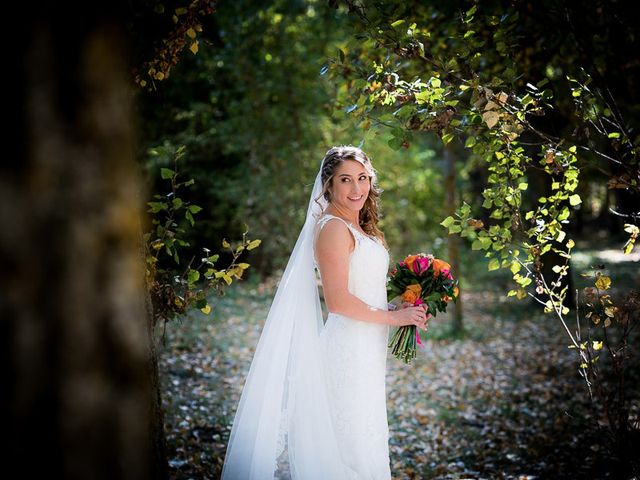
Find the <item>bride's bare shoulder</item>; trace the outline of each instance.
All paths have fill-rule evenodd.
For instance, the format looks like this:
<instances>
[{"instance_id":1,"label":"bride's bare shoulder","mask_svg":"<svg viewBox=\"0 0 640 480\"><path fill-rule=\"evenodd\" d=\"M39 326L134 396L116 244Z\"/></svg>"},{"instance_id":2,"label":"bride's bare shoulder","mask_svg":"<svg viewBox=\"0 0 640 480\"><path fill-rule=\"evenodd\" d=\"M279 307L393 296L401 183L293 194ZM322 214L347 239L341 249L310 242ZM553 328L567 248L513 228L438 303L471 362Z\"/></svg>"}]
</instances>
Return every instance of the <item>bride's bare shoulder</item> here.
<instances>
[{"instance_id":1,"label":"bride's bare shoulder","mask_svg":"<svg viewBox=\"0 0 640 480\"><path fill-rule=\"evenodd\" d=\"M320 229L317 235L316 244L316 251L320 254L323 252L335 252L346 251L351 252L355 247L355 240L354 236L344 221L334 217L321 218Z\"/></svg>"}]
</instances>

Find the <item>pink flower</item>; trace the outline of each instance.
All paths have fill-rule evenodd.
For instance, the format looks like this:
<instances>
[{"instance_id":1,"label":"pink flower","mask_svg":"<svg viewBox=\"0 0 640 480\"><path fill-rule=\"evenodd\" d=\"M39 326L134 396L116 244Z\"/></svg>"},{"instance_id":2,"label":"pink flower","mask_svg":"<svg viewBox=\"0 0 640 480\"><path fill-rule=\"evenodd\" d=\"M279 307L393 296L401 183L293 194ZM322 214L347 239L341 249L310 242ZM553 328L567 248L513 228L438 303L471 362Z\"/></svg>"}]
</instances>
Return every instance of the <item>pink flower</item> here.
<instances>
[{"instance_id":1,"label":"pink flower","mask_svg":"<svg viewBox=\"0 0 640 480\"><path fill-rule=\"evenodd\" d=\"M414 306L418 306L423 304L425 302L420 298L419 298L414 302Z\"/></svg>"},{"instance_id":2,"label":"pink flower","mask_svg":"<svg viewBox=\"0 0 640 480\"><path fill-rule=\"evenodd\" d=\"M423 257L419 257L414 261L413 265L413 269L415 273L419 274L422 272L426 271L426 270L429 266L429 259L425 256Z\"/></svg>"}]
</instances>

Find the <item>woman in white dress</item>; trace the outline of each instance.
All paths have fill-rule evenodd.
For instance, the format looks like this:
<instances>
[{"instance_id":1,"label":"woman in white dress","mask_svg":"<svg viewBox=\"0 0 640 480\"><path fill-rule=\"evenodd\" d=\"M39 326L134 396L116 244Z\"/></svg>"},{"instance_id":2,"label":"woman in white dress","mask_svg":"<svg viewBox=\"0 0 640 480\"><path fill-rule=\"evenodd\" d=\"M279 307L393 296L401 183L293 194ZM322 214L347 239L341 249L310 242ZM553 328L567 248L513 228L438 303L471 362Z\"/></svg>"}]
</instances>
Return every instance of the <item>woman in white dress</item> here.
<instances>
[{"instance_id":1,"label":"woman in white dress","mask_svg":"<svg viewBox=\"0 0 640 480\"><path fill-rule=\"evenodd\" d=\"M257 346L233 423L222 474L224 480L288 478L304 480L387 480L391 478L389 459L385 380L389 326L415 325L422 329L426 328L428 317L423 306L407 306L392 312L386 300L386 286L389 258L384 236L377 226L379 190L376 183L376 174L368 157L357 146L332 147L326 154L315 181L304 225L280 282ZM325 326L319 301L316 268L320 278L329 315Z\"/></svg>"}]
</instances>

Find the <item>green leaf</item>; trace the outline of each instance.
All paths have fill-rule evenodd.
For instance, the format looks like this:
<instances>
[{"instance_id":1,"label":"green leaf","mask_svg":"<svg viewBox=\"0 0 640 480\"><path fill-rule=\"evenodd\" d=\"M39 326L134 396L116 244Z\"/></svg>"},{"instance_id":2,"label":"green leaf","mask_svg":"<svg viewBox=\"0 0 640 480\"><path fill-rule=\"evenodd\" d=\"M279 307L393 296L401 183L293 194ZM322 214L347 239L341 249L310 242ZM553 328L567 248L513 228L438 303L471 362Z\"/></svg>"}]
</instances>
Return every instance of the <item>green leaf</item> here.
<instances>
[{"instance_id":1,"label":"green leaf","mask_svg":"<svg viewBox=\"0 0 640 480\"><path fill-rule=\"evenodd\" d=\"M582 201L579 195L578 194L574 194L569 197L569 199L570 205L575 206L581 203Z\"/></svg>"},{"instance_id":2,"label":"green leaf","mask_svg":"<svg viewBox=\"0 0 640 480\"><path fill-rule=\"evenodd\" d=\"M403 142L402 138L396 137L392 137L388 142L389 147L396 151L400 149L402 146L402 142Z\"/></svg>"},{"instance_id":3,"label":"green leaf","mask_svg":"<svg viewBox=\"0 0 640 480\"><path fill-rule=\"evenodd\" d=\"M191 213L195 214L202 210L202 207L201 207L197 205L190 205L188 208L188 209Z\"/></svg>"},{"instance_id":4,"label":"green leaf","mask_svg":"<svg viewBox=\"0 0 640 480\"><path fill-rule=\"evenodd\" d=\"M167 204L163 202L148 202L148 204L151 208L150 212L152 213L156 213L167 208Z\"/></svg>"},{"instance_id":5,"label":"green leaf","mask_svg":"<svg viewBox=\"0 0 640 480\"><path fill-rule=\"evenodd\" d=\"M448 228L455 223L455 219L451 216L449 216L443 220L440 224L441 225L446 228Z\"/></svg>"},{"instance_id":6,"label":"green leaf","mask_svg":"<svg viewBox=\"0 0 640 480\"><path fill-rule=\"evenodd\" d=\"M492 258L489 263L488 266L488 270L490 271L498 269L500 267L500 263L498 259L496 258Z\"/></svg>"},{"instance_id":7,"label":"green leaf","mask_svg":"<svg viewBox=\"0 0 640 480\"><path fill-rule=\"evenodd\" d=\"M188 282L190 283L194 283L198 281L200 277L200 275L199 271L191 269L190 268L188 275Z\"/></svg>"},{"instance_id":8,"label":"green leaf","mask_svg":"<svg viewBox=\"0 0 640 480\"><path fill-rule=\"evenodd\" d=\"M171 179L173 176L175 172L173 170L166 168L161 168L161 178L164 179Z\"/></svg>"},{"instance_id":9,"label":"green leaf","mask_svg":"<svg viewBox=\"0 0 640 480\"><path fill-rule=\"evenodd\" d=\"M194 218L189 210L186 210L185 213L185 218L190 222L191 226L194 226L195 224Z\"/></svg>"}]
</instances>

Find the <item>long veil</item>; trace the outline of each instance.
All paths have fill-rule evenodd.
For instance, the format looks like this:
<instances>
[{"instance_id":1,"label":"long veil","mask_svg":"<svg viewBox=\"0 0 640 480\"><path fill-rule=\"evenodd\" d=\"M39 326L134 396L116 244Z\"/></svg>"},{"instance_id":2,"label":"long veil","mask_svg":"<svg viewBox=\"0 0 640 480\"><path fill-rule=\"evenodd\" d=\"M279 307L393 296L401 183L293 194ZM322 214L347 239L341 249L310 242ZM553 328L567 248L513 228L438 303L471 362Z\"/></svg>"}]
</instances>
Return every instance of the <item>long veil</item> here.
<instances>
[{"instance_id":1,"label":"long veil","mask_svg":"<svg viewBox=\"0 0 640 480\"><path fill-rule=\"evenodd\" d=\"M322 196L321 168L316 176L308 206L305 222L279 284L256 349L234 419L222 473L222 480L263 480L277 477L306 480L342 480L350 477L350 469L341 461L332 426L320 347L319 334L324 326L313 260L313 239L315 223L328 204ZM278 457L285 458L285 467L278 466Z\"/></svg>"}]
</instances>

